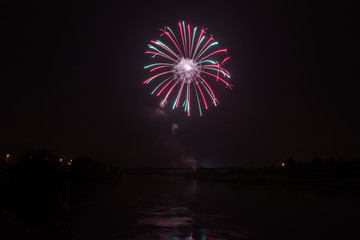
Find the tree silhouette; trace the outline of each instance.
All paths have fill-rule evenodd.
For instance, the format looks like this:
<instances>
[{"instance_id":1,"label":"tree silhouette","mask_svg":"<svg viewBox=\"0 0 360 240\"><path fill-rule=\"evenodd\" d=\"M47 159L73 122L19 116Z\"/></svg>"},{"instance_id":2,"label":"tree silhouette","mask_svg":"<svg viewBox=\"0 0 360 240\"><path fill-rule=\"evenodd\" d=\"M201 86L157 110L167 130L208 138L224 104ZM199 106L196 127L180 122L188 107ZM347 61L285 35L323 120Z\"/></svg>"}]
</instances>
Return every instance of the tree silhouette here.
<instances>
[{"instance_id":1,"label":"tree silhouette","mask_svg":"<svg viewBox=\"0 0 360 240\"><path fill-rule=\"evenodd\" d=\"M10 172L11 183L9 188L8 203L9 208L21 217L27 219L34 225L51 225L58 210L62 200L64 177L61 171L60 166L56 161L52 161L56 158L49 153L44 151L45 152L32 152L23 156L18 159L18 162L11 167Z\"/></svg>"},{"instance_id":2,"label":"tree silhouette","mask_svg":"<svg viewBox=\"0 0 360 240\"><path fill-rule=\"evenodd\" d=\"M285 167L288 169L295 169L296 167L296 163L293 159L292 157L288 157L286 161L285 162Z\"/></svg>"},{"instance_id":3,"label":"tree silhouette","mask_svg":"<svg viewBox=\"0 0 360 240\"><path fill-rule=\"evenodd\" d=\"M313 158L311 163L313 171L314 170L320 170L322 169L324 164L323 159L322 159L315 154Z\"/></svg>"}]
</instances>

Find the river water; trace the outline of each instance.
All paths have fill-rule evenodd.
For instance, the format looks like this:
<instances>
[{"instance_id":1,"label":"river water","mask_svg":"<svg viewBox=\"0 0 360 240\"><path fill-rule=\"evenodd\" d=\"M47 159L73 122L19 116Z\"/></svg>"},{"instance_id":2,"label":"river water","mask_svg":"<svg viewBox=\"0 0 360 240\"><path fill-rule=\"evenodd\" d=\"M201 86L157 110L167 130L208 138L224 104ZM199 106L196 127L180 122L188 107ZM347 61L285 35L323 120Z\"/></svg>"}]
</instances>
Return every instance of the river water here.
<instances>
[{"instance_id":1,"label":"river water","mask_svg":"<svg viewBox=\"0 0 360 240\"><path fill-rule=\"evenodd\" d=\"M78 216L71 220L69 228L69 239L103 239L110 240L114 239L165 240L201 239L206 240L263 239L285 240L300 239L359 239L360 217L360 195L351 191L343 191L331 189L314 189L306 186L276 185L250 185L246 184L195 180L187 180L181 177L165 176L126 176L116 184L102 186L95 190L96 194L91 200L84 203L79 210Z\"/></svg>"}]
</instances>

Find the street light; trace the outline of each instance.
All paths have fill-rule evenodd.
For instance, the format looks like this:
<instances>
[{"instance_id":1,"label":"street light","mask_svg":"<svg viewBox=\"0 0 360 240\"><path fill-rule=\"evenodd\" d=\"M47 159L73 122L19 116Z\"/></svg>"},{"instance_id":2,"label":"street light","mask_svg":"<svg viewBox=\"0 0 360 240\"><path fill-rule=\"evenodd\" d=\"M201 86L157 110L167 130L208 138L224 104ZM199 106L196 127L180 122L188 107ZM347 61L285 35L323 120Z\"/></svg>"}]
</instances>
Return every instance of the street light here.
<instances>
[{"instance_id":1,"label":"street light","mask_svg":"<svg viewBox=\"0 0 360 240\"><path fill-rule=\"evenodd\" d=\"M7 162L8 161L10 156L10 154L7 154L6 157Z\"/></svg>"}]
</instances>

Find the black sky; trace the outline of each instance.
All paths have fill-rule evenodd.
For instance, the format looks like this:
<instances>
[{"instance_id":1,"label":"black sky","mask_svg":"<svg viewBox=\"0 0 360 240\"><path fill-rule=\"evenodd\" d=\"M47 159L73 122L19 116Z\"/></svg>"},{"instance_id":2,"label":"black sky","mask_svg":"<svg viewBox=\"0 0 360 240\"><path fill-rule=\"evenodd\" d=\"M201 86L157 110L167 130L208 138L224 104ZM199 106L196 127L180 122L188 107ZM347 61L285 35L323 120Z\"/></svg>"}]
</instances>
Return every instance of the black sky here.
<instances>
[{"instance_id":1,"label":"black sky","mask_svg":"<svg viewBox=\"0 0 360 240\"><path fill-rule=\"evenodd\" d=\"M291 156L297 161L310 161L314 153L322 157L349 158L360 158L359 99L357 83L355 76L355 47L356 19L355 6L345 2L320 4L312 1L280 2L257 1L231 2L221 1L187 2L169 1L165 3L158 2L116 1L83 2L49 1L36 3L7 1L2 7L1 50L4 63L1 67L0 106L0 154L11 153L18 154L33 149L46 149L66 157L73 157L85 154L97 159L125 166L161 166L181 163L191 156L205 166L264 166L275 164ZM158 99L150 94L150 89L141 84L149 74L142 67L151 61L144 54L150 39L160 39L158 27L175 26L180 19L197 26L205 26L221 46L228 48L231 60L227 66L232 75L231 83L235 85L232 91L221 86L216 87L220 102L219 106L210 108L202 117L195 115L187 117L180 111L165 110L165 115L156 116ZM173 124L179 125L174 136L170 130Z\"/></svg>"}]
</instances>

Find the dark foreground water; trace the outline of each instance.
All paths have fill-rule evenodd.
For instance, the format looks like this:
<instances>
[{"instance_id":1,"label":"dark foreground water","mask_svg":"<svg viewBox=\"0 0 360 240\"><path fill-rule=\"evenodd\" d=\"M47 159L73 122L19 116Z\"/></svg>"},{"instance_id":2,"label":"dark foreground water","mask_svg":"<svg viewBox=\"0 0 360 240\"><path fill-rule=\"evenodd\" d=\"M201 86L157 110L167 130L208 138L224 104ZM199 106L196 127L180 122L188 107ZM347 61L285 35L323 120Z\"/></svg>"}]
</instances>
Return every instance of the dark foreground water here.
<instances>
[{"instance_id":1,"label":"dark foreground water","mask_svg":"<svg viewBox=\"0 0 360 240\"><path fill-rule=\"evenodd\" d=\"M163 176L127 176L117 184L99 187L96 191L95 197L80 208L78 216L72 220L70 224L69 239L137 239L141 240L210 239L218 240L223 239L275 239L279 240L304 239L359 239L360 218L359 195L355 192L324 189L315 189L303 186L272 186L192 180L186 180L181 177Z\"/></svg>"}]
</instances>

